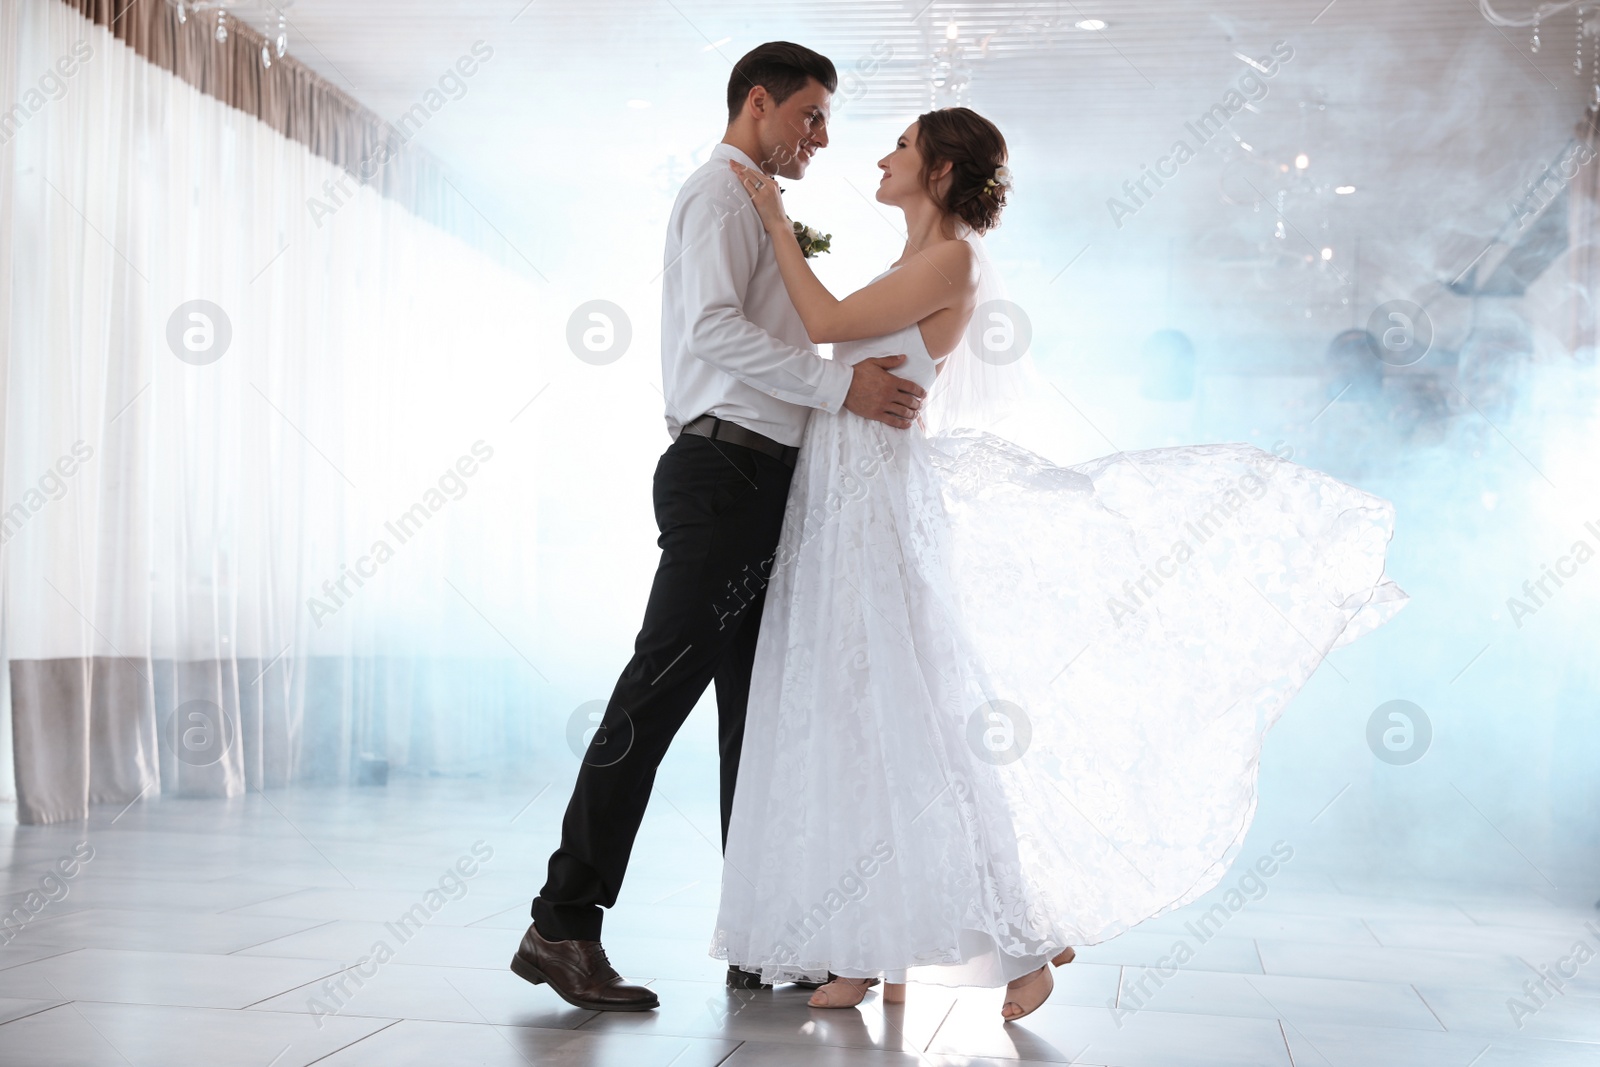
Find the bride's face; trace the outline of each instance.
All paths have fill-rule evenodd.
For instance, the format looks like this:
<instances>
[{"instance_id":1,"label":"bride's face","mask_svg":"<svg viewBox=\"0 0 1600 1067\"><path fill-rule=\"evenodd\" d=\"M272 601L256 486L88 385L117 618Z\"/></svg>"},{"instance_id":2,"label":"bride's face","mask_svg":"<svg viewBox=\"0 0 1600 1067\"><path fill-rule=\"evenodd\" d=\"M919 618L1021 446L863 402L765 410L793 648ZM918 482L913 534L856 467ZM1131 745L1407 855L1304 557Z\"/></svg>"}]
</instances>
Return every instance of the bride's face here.
<instances>
[{"instance_id":1,"label":"bride's face","mask_svg":"<svg viewBox=\"0 0 1600 1067\"><path fill-rule=\"evenodd\" d=\"M895 149L877 163L882 174L875 198L880 202L903 208L918 200L931 200L929 193L922 185L923 158L917 147L918 123L914 121L897 140ZM935 181L935 191L940 187Z\"/></svg>"}]
</instances>

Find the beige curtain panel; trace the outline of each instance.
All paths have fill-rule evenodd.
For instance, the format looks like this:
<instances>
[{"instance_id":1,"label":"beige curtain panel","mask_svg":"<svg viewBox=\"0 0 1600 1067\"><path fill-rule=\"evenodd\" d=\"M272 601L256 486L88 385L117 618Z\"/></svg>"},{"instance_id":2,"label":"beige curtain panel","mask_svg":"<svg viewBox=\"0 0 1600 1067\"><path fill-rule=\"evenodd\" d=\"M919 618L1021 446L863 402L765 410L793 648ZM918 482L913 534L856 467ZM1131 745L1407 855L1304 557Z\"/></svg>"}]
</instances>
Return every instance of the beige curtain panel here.
<instances>
[{"instance_id":1,"label":"beige curtain panel","mask_svg":"<svg viewBox=\"0 0 1600 1067\"><path fill-rule=\"evenodd\" d=\"M538 284L369 186L356 185L332 220L312 217L305 204L384 134L380 123L302 67L277 61L265 72L240 32L223 49L193 24L176 27L163 0L124 6L0 2L0 70L14 83L65 87L21 96L13 125L0 131L0 460L0 616L19 822L81 820L93 802L124 806L143 796L227 797L297 782L354 782L385 774L461 777L513 771L534 753L535 709L550 691L523 650L539 648L536 607L537 417L511 421L549 379L531 356L529 337L560 337L568 311ZM415 193L429 163L407 150L385 184Z\"/></svg>"},{"instance_id":2,"label":"beige curtain panel","mask_svg":"<svg viewBox=\"0 0 1600 1067\"><path fill-rule=\"evenodd\" d=\"M105 27L151 64L171 72L200 91L248 114L359 178L365 172L372 187L427 218L436 204L440 167L434 158L414 148L405 150L405 138L395 127L290 56L275 57L269 69L262 66L259 53L267 38L238 19L230 19L227 42L214 41L215 15L193 15L180 24L175 8L161 0L65 0L66 5Z\"/></svg>"}]
</instances>

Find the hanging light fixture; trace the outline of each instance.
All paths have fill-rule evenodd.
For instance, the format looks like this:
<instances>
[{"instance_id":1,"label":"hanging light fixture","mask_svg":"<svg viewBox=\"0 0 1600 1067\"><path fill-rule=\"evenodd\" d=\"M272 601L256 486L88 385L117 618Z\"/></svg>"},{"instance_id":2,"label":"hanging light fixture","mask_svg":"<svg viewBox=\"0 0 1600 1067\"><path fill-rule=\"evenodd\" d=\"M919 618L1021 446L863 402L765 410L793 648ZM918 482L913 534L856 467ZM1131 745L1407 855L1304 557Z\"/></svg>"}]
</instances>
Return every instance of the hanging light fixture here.
<instances>
[{"instance_id":1,"label":"hanging light fixture","mask_svg":"<svg viewBox=\"0 0 1600 1067\"><path fill-rule=\"evenodd\" d=\"M931 105L935 107L964 106L967 102L972 73L967 51L962 42L960 24L952 20L939 29L928 15L929 36L939 35L942 39L941 43L933 48L925 66Z\"/></svg>"},{"instance_id":2,"label":"hanging light fixture","mask_svg":"<svg viewBox=\"0 0 1600 1067\"><path fill-rule=\"evenodd\" d=\"M1575 19L1576 39L1575 53L1573 65L1573 74L1575 78L1581 78L1584 72L1583 53L1584 22L1586 15L1586 6L1579 5Z\"/></svg>"},{"instance_id":3,"label":"hanging light fixture","mask_svg":"<svg viewBox=\"0 0 1600 1067\"><path fill-rule=\"evenodd\" d=\"M219 44L227 43L231 30L230 13L243 24L245 15L260 12L263 40L259 55L263 69L270 68L275 58L282 58L288 54L287 21L285 11L295 0L167 0L168 5L174 9L177 21L181 25L186 24L190 14L202 14L215 11L217 16L212 38Z\"/></svg>"}]
</instances>

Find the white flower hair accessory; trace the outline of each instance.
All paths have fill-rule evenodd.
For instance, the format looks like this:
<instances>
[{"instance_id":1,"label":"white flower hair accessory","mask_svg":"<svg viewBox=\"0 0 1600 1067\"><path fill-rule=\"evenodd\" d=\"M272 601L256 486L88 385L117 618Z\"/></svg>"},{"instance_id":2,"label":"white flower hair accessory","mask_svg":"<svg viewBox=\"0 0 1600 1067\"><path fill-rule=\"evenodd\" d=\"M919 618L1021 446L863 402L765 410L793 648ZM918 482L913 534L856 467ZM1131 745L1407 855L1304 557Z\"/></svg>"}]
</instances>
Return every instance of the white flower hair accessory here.
<instances>
[{"instance_id":1,"label":"white flower hair accessory","mask_svg":"<svg viewBox=\"0 0 1600 1067\"><path fill-rule=\"evenodd\" d=\"M992 193L998 190L1009 190L1011 186L1011 175L1008 167L1004 165L999 165L991 177L986 180L984 187L985 193Z\"/></svg>"}]
</instances>

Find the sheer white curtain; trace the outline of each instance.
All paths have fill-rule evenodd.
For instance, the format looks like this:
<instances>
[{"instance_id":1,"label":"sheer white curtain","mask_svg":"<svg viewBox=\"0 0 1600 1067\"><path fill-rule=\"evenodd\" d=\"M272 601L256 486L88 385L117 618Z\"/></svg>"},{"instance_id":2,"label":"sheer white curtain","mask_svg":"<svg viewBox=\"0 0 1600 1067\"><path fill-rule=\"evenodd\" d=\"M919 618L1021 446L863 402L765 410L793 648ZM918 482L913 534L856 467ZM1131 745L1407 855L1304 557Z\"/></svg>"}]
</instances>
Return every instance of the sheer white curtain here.
<instances>
[{"instance_id":1,"label":"sheer white curtain","mask_svg":"<svg viewBox=\"0 0 1600 1067\"><path fill-rule=\"evenodd\" d=\"M3 362L3 620L21 821L81 818L89 805L163 793L222 796L300 780L347 781L380 764L415 773L483 773L531 749L529 710L545 691L531 652L536 484L528 402L545 383L528 337L560 337L563 320L546 291L363 187L320 219L307 206L343 173L299 144L154 67L64 5L40 2L0 6L0 71L11 111L0 127L0 358Z\"/></svg>"}]
</instances>

